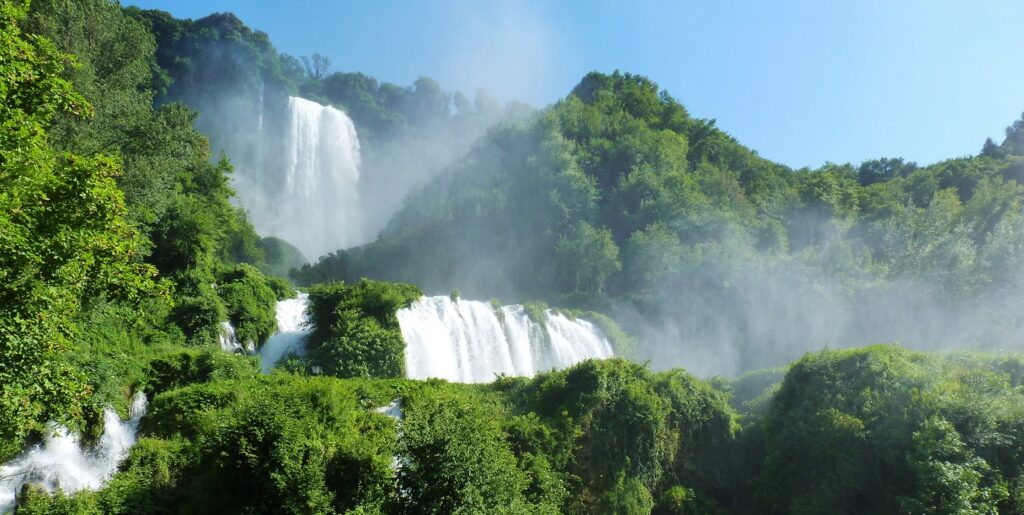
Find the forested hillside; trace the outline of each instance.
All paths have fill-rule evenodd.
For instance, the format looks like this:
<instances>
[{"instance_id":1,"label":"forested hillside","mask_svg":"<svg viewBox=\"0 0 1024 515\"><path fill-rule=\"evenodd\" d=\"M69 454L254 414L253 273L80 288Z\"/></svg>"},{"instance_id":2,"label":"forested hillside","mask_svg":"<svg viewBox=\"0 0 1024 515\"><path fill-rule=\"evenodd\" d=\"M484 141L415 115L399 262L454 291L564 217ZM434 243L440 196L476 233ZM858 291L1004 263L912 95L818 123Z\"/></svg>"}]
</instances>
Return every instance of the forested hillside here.
<instances>
[{"instance_id":1,"label":"forested hillside","mask_svg":"<svg viewBox=\"0 0 1024 515\"><path fill-rule=\"evenodd\" d=\"M107 1L84 2L38 1L27 11L16 4L4 5L4 72L3 243L3 337L0 430L0 455L11 456L30 432L42 430L48 419L79 426L107 403L124 406L123 391L138 382L149 353L169 346L217 344L220 320L245 318L245 313L272 309L276 295L260 272L244 263L264 265L261 243L241 210L230 205L230 162L212 162L207 141L192 125L195 114L179 103L153 108L150 71L155 47L150 33ZM253 340L274 330L272 312L268 324L243 324ZM289 288L281 281L272 281L281 292Z\"/></svg>"},{"instance_id":2,"label":"forested hillside","mask_svg":"<svg viewBox=\"0 0 1024 515\"><path fill-rule=\"evenodd\" d=\"M433 182L411 195L376 241L362 247L340 251L296 272L299 283L365 277L413 282L434 293L456 288L471 295L543 301L606 310L641 336L641 355L665 363L682 363L706 373L735 373L789 361L808 349L828 345L848 346L895 340L921 348L1018 348L1021 328L1020 262L1024 239L1020 181L1024 176L1024 120L1013 123L1000 146L987 141L981 154L923 166L892 157L855 165L830 163L817 170L792 170L758 156L706 120L691 118L684 107L646 77L617 73L589 73L568 96L529 120L498 125Z\"/></svg>"},{"instance_id":3,"label":"forested hillside","mask_svg":"<svg viewBox=\"0 0 1024 515\"><path fill-rule=\"evenodd\" d=\"M268 38L227 13L189 21L100 0L0 1L0 507L21 514L282 513L1024 513L1024 362L1020 350L1024 120L1013 123L1001 145L988 140L979 154L920 167L897 158L795 171L763 159L638 75L590 73L562 100L535 113L517 102L500 107L482 92L474 105L425 78L404 89L355 73L332 73L322 56L303 61L276 52ZM302 259L287 241L258 235L233 193L230 155L247 145L242 105L278 102L298 94L345 109L366 139L368 174L381 172L380 185L414 176L412 193L376 240L285 273ZM478 384L407 378L407 338L398 317L426 293L442 293L445 307L499 296L523 306L476 303L496 319L516 314L537 328L539 345L552 344L551 312L569 322L589 317L617 357ZM308 342L263 371L260 351L279 330L282 302L308 299ZM418 161L417 144L447 139L453 144ZM924 348L982 347L1006 352L908 350L893 340ZM99 460L110 470L78 483Z\"/></svg>"}]
</instances>

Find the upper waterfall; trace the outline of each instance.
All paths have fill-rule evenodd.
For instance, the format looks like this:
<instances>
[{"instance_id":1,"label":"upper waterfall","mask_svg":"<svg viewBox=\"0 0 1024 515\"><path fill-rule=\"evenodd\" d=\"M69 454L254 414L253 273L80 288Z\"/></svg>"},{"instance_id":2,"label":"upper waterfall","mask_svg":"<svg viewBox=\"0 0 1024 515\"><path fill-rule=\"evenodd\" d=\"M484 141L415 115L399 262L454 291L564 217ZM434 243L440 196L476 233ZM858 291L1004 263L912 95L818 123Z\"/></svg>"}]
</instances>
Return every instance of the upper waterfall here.
<instances>
[{"instance_id":1,"label":"upper waterfall","mask_svg":"<svg viewBox=\"0 0 1024 515\"><path fill-rule=\"evenodd\" d=\"M259 132L260 148L252 166L241 167L234 178L241 205L246 208L253 224L260 234L279 237L295 245L310 259L335 250L363 243L359 206L360 145L354 123L343 111L298 97L289 97L280 130L263 126L261 112Z\"/></svg>"},{"instance_id":2,"label":"upper waterfall","mask_svg":"<svg viewBox=\"0 0 1024 515\"><path fill-rule=\"evenodd\" d=\"M595 325L583 319L572 319L552 310L545 311L543 324L535 322L521 305L495 307L488 303L439 297L423 297L407 309L399 310L397 315L406 344L406 360L407 376L414 379L439 378L462 382L490 382L497 374L531 376L540 371L567 367L589 358L607 358L613 355L611 345Z\"/></svg>"}]
</instances>

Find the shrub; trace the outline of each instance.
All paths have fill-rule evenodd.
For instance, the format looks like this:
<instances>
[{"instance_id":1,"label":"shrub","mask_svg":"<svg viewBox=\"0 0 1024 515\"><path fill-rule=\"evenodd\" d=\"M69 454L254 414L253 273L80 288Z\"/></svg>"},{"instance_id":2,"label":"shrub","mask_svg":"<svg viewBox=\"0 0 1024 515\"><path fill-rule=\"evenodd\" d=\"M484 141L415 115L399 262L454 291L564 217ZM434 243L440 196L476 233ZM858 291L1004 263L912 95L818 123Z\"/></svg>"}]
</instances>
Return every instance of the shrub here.
<instances>
[{"instance_id":1,"label":"shrub","mask_svg":"<svg viewBox=\"0 0 1024 515\"><path fill-rule=\"evenodd\" d=\"M253 266L241 263L221 275L218 293L225 305L228 318L235 328L239 341L260 344L276 330L275 308L279 293L268 284L266 277Z\"/></svg>"},{"instance_id":2,"label":"shrub","mask_svg":"<svg viewBox=\"0 0 1024 515\"><path fill-rule=\"evenodd\" d=\"M319 366L325 374L341 377L403 377L405 372L404 354L405 344L395 313L422 296L422 292L410 285L362 280L351 287L341 283L317 286L310 290L310 320L313 330L308 341L309 348L308 359L311 365Z\"/></svg>"}]
</instances>

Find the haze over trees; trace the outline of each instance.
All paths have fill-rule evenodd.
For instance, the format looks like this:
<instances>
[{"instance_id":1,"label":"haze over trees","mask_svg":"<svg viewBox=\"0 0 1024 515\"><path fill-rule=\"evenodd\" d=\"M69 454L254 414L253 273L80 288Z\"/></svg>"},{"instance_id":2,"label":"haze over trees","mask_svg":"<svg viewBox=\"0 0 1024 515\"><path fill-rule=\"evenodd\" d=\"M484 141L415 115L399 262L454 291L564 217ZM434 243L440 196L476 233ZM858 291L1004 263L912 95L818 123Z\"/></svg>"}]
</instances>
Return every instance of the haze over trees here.
<instances>
[{"instance_id":1,"label":"haze over trees","mask_svg":"<svg viewBox=\"0 0 1024 515\"><path fill-rule=\"evenodd\" d=\"M456 287L469 296L499 296L504 299L543 299L552 304L606 310L640 336L640 353L664 363L681 363L705 373L737 373L794 359L811 347L897 341L920 348L1018 348L1022 326L1019 264L1022 233L1020 176L1024 162L1017 146L1021 121L1008 128L1005 142L980 154L922 166L894 157L864 162L859 167L829 163L816 170L793 170L762 158L715 127L714 121L690 118L684 107L647 78L618 72L608 75L594 72L583 78L570 95L529 119L497 125L440 176L410 196L375 242L339 251L292 273L299 283L365 277L412 282L433 293Z\"/></svg>"},{"instance_id":2,"label":"haze over trees","mask_svg":"<svg viewBox=\"0 0 1024 515\"><path fill-rule=\"evenodd\" d=\"M923 166L894 157L797 171L762 158L707 120L697 119L649 78L620 72L587 74L564 99L537 111L478 93L473 102L425 77L404 88L355 72L335 72L323 56L302 60L276 52L268 37L226 13L192 21L101 0L0 2L0 462L7 462L63 424L90 446L100 438L108 405L124 416L134 393L150 399L136 442L114 475L96 490L46 492L31 480L18 492L17 513L1024 513L1024 359L1019 355L1022 314L1024 118L1012 123L1001 142L986 141L978 154ZM231 188L232 155L250 147L253 108L279 102L295 94L345 109L367 147L366 175L378 177L360 193L373 196L391 182L403 185L383 198L377 239L307 263L287 241L257 234ZM548 303L572 318L592 309L615 319L593 315L620 356L478 385L405 379L404 340L395 314L425 293L526 302L524 312L540 321ZM311 324L307 354L288 356L271 374L260 374L259 357L221 351L227 321L240 343L258 347L276 331L275 305L299 286L308 290ZM941 353L871 343L898 341L923 349L970 347Z\"/></svg>"}]
</instances>

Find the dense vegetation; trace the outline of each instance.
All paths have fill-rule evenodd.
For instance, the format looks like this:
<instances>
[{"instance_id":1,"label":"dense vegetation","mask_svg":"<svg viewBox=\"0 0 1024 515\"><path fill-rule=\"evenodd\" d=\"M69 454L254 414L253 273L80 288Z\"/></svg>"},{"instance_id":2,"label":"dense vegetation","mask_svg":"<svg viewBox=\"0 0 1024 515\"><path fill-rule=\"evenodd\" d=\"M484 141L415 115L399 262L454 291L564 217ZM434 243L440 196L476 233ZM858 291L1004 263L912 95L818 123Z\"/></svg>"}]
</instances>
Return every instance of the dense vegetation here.
<instances>
[{"instance_id":1,"label":"dense vegetation","mask_svg":"<svg viewBox=\"0 0 1024 515\"><path fill-rule=\"evenodd\" d=\"M104 0L67 2L39 0L27 8L16 3L3 3L3 72L0 76L3 115L0 208L0 283L0 459L16 454L25 438L53 419L77 428L104 404L125 407L127 391L137 386L152 354L183 345L217 345L221 321L233 320L244 327L245 337L257 342L273 330L273 302L291 288L239 263L265 264L259 240L242 211L231 206L227 161L211 162L207 141L193 126L194 114L178 103L154 108L150 72L155 46L151 35L116 5Z\"/></svg>"},{"instance_id":2,"label":"dense vegetation","mask_svg":"<svg viewBox=\"0 0 1024 515\"><path fill-rule=\"evenodd\" d=\"M259 376L243 367L196 377L194 384L157 392L143 427L144 436L113 481L101 491L67 498L29 497L21 511L28 513L142 513L162 506L175 508L170 511L343 512L353 510L418 513L439 513L495 511L529 513L651 510L655 493L686 488L680 500L687 507L714 506L710 492L727 487L699 471L722 466L715 457L733 441L734 419L721 393L680 372L653 374L627 361L588 362L569 370L541 375L533 380L510 379L483 386L453 385L441 382L343 380L285 375ZM395 399L401 404L402 420L393 421L373 410ZM225 356L219 368L246 358ZM622 439L624 431L635 431L635 438Z\"/></svg>"},{"instance_id":3,"label":"dense vegetation","mask_svg":"<svg viewBox=\"0 0 1024 515\"><path fill-rule=\"evenodd\" d=\"M457 286L465 295L547 300L554 304L609 309L642 339L641 355L672 363L683 362L707 372L734 373L786 362L810 347L898 340L917 346L1019 347L1015 337L1022 328L1019 263L1024 241L1022 199L1024 120L1014 123L1001 146L988 142L980 156L953 159L924 167L898 159L869 160L858 167L830 163L817 170L793 170L761 158L707 121L690 117L684 107L646 78L617 72L587 74L569 96L534 117L494 128L463 158L408 199L374 243L328 255L292 274L300 283L366 276L414 283L435 294Z\"/></svg>"},{"instance_id":4,"label":"dense vegetation","mask_svg":"<svg viewBox=\"0 0 1024 515\"><path fill-rule=\"evenodd\" d=\"M114 479L98 492L84 492L71 497L29 494L20 513L134 513L210 511L474 513L494 511L528 513L1020 513L1024 501L1022 359L962 354L943 356L881 346L810 354L792 365L781 382L767 386L762 397L738 414L726 400L739 383L720 383L721 390L677 370L657 373L624 360L592 361L532 378L503 378L489 385L459 385L436 381L315 378L281 373L261 377L248 358L220 353L180 353L154 360L147 390L154 396L141 438ZM391 421L378 409L395 402L403 417Z\"/></svg>"},{"instance_id":5,"label":"dense vegetation","mask_svg":"<svg viewBox=\"0 0 1024 515\"><path fill-rule=\"evenodd\" d=\"M345 106L380 150L436 123L453 131L461 114L476 113L481 131L487 100L474 107L425 80L401 89L358 74L327 74L322 57L302 62L276 53L266 37L225 14L190 22L101 0L35 0L29 5L0 1L0 462L9 459L58 421L92 439L100 432L104 405L125 413L131 393L144 392L151 401L138 442L104 488L68 495L25 488L17 513L1024 513L1024 359L1010 354L917 352L893 345L808 353L788 366L704 381L678 369L659 371L619 358L480 385L404 380L404 345L394 312L422 295L415 285L358 280L361 275L417 281L425 290L548 300L618 313L636 331L639 356L657 356L651 336L673 321L673 348L716 330L742 347L712 347L745 370L766 361L784 362L804 347L819 347L830 309L840 308L859 338L925 335L937 345L982 342L1010 347L1007 334L1020 334L1024 120L1012 124L1003 143L986 142L980 155L921 167L895 159L794 171L760 158L684 108L642 76L589 74L567 98L541 113L500 124L447 172L413 196L376 243L335 254L292 275L310 287L312 333L307 354L264 376L255 358L219 350L220 323L231 321L240 339L258 345L275 330L274 303L296 293L279 275L302 260L285 241L260 237L231 201L231 162L213 157L192 110L180 104L241 79ZM243 56L236 67L214 75L214 54ZM879 313L913 319L894 325ZM615 333L620 353L632 339Z\"/></svg>"},{"instance_id":6,"label":"dense vegetation","mask_svg":"<svg viewBox=\"0 0 1024 515\"><path fill-rule=\"evenodd\" d=\"M313 330L307 341L307 353L305 368L311 369L315 366L321 373L340 377L400 378L405 376L405 345L395 313L421 297L423 292L410 285L385 283L363 280L353 285L337 284L325 284L309 289L309 317Z\"/></svg>"}]
</instances>

